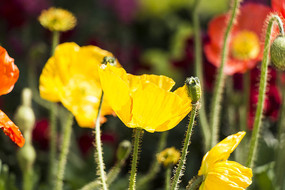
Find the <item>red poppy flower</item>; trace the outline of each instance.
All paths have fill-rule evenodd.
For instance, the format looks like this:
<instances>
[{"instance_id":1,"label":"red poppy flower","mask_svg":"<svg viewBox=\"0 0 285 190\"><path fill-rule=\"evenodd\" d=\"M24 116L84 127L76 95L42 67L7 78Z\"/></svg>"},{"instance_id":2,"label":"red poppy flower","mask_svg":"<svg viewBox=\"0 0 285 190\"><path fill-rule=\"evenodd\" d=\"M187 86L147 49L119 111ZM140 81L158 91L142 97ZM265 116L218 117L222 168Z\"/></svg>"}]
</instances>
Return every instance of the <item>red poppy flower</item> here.
<instances>
[{"instance_id":1,"label":"red poppy flower","mask_svg":"<svg viewBox=\"0 0 285 190\"><path fill-rule=\"evenodd\" d=\"M19 71L16 65L14 65L14 59L10 57L9 56L7 52L4 48L0 46L0 95L6 94L10 92L13 89L14 85L17 80L19 76ZM12 141L16 143L19 147L23 146L25 142L25 140L17 126L0 110L0 127L4 132L6 135L10 137Z\"/></svg>"},{"instance_id":2,"label":"red poppy flower","mask_svg":"<svg viewBox=\"0 0 285 190\"><path fill-rule=\"evenodd\" d=\"M256 65L258 61L262 59L262 51L263 47L262 42L264 33L262 32L264 23L266 17L270 11L270 8L261 4L247 3L240 8L240 12L234 25L229 40L229 56L227 62L224 67L224 73L228 75L232 75L236 73L243 73L252 68ZM215 66L219 67L221 60L221 53L223 44L224 34L225 30L227 26L227 22L229 18L229 14L225 14L217 17L210 21L208 29L208 34L210 38L210 42L205 45L204 48L205 53L209 61Z\"/></svg>"}]
</instances>

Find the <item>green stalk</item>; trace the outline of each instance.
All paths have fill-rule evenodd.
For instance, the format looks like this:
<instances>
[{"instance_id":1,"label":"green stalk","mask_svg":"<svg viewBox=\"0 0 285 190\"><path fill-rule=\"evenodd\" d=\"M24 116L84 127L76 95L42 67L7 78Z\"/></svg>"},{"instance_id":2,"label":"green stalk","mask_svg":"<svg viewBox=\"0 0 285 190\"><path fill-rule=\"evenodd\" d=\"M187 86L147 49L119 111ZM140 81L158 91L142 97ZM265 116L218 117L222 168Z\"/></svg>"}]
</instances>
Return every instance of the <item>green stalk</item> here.
<instances>
[{"instance_id":1,"label":"green stalk","mask_svg":"<svg viewBox=\"0 0 285 190\"><path fill-rule=\"evenodd\" d=\"M52 40L52 44L51 55L53 55L56 48L59 43L60 34L59 31L53 31Z\"/></svg>"},{"instance_id":2,"label":"green stalk","mask_svg":"<svg viewBox=\"0 0 285 190\"><path fill-rule=\"evenodd\" d=\"M175 171L175 173L172 181L171 190L178 190L179 186L180 179L183 175L183 169L186 161L186 157L188 152L188 148L190 144L191 135L192 133L192 129L194 125L195 118L197 110L197 107L199 103L195 104L192 104L192 109L190 115L190 119L188 127L186 132L186 136L184 142L182 151L180 160Z\"/></svg>"},{"instance_id":3,"label":"green stalk","mask_svg":"<svg viewBox=\"0 0 285 190\"><path fill-rule=\"evenodd\" d=\"M258 101L257 108L254 121L252 137L251 136L250 147L247 162L247 167L253 168L254 166L254 162L257 156L258 140L260 134L260 130L262 115L266 90L267 80L267 73L269 61L270 39L271 34L274 21L275 23L276 21L278 25L282 35L284 35L283 25L281 20L279 16L274 14L270 15L269 14L268 24L266 33L264 46L263 57L261 68L261 73L259 89Z\"/></svg>"},{"instance_id":4,"label":"green stalk","mask_svg":"<svg viewBox=\"0 0 285 190\"><path fill-rule=\"evenodd\" d=\"M218 140L219 129L220 107L225 79L226 78L223 71L225 65L227 61L229 49L229 38L234 22L236 18L240 3L240 0L234 0L232 11L227 27L225 32L224 41L223 48L222 46L221 64L218 70L217 79L216 77L214 92L211 107L210 119L211 131L211 147L215 146L217 144Z\"/></svg>"},{"instance_id":5,"label":"green stalk","mask_svg":"<svg viewBox=\"0 0 285 190\"><path fill-rule=\"evenodd\" d=\"M170 185L171 177L172 165L168 165L170 166L167 166L165 173L165 190L170 190Z\"/></svg>"},{"instance_id":6,"label":"green stalk","mask_svg":"<svg viewBox=\"0 0 285 190\"><path fill-rule=\"evenodd\" d=\"M63 181L65 169L66 164L67 160L67 156L69 149L70 142L72 130L73 118L73 116L69 111L68 114L66 118L65 124L63 127L63 139L60 156L59 159L57 171L57 178L55 190L62 190L63 188Z\"/></svg>"},{"instance_id":7,"label":"green stalk","mask_svg":"<svg viewBox=\"0 0 285 190\"><path fill-rule=\"evenodd\" d=\"M198 190L200 186L204 179L204 177L202 176L194 176L189 182L186 188L186 190Z\"/></svg>"},{"instance_id":8,"label":"green stalk","mask_svg":"<svg viewBox=\"0 0 285 190\"><path fill-rule=\"evenodd\" d=\"M137 165L138 160L139 148L143 133L143 130L140 128L137 128L133 129L134 138L133 149L132 159L131 172L129 186L129 190L135 190L136 177Z\"/></svg>"},{"instance_id":9,"label":"green stalk","mask_svg":"<svg viewBox=\"0 0 285 190\"><path fill-rule=\"evenodd\" d=\"M281 87L282 97L282 106L279 114L279 118L277 126L278 128L278 145L276 149L275 170L276 175L275 177L275 181L276 189L281 189L283 184L284 184L284 179L285 173L284 169L285 165L284 166L285 147L285 132L284 117L283 119L285 112L285 88L283 87L279 84L280 89ZM281 80L280 71L279 74L279 80Z\"/></svg>"},{"instance_id":10,"label":"green stalk","mask_svg":"<svg viewBox=\"0 0 285 190\"><path fill-rule=\"evenodd\" d=\"M103 155L101 138L100 121L100 117L103 100L104 94L102 90L99 106L96 120L95 127L95 141L96 147L95 156L95 160L97 164L98 169L97 170L97 174L99 175L101 182L102 188L103 190L107 190L108 188L106 181L106 178L105 167L103 159Z\"/></svg>"},{"instance_id":11,"label":"green stalk","mask_svg":"<svg viewBox=\"0 0 285 190\"><path fill-rule=\"evenodd\" d=\"M138 181L137 186L138 188L144 186L146 184L150 183L150 181L154 179L155 175L156 176L160 169L160 164L157 160L156 156L154 156L154 158L147 174L141 177ZM166 146L166 142L168 134L168 131L164 131L166 132L161 133L157 149L157 153L161 152Z\"/></svg>"},{"instance_id":12,"label":"green stalk","mask_svg":"<svg viewBox=\"0 0 285 190\"><path fill-rule=\"evenodd\" d=\"M57 141L57 121L56 123L57 115L57 107L56 103L50 102L49 105L50 117L49 115L50 127L50 144L49 167L49 181L52 187L54 183L55 172L54 174L54 172L56 168L56 153L57 147L56 149ZM52 40L51 55L53 55L56 47L58 45L59 41L59 33L58 31L54 31L52 36ZM37 92L35 97L35 99L38 94Z\"/></svg>"},{"instance_id":13,"label":"green stalk","mask_svg":"<svg viewBox=\"0 0 285 190\"><path fill-rule=\"evenodd\" d=\"M23 190L32 190L33 188L33 182L34 184L33 175L33 169L31 168L30 167L27 171L23 172L23 181L24 179L23 186Z\"/></svg>"},{"instance_id":14,"label":"green stalk","mask_svg":"<svg viewBox=\"0 0 285 190\"><path fill-rule=\"evenodd\" d=\"M242 131L248 131L248 126L247 122L249 107L250 90L250 73L249 71L243 75L243 81L244 95L242 107L243 112L242 119L240 127L241 132Z\"/></svg>"},{"instance_id":15,"label":"green stalk","mask_svg":"<svg viewBox=\"0 0 285 190\"><path fill-rule=\"evenodd\" d=\"M106 181L108 186L117 178L128 157L129 157L129 154L122 159L121 160L117 160L116 164L111 168L107 175L107 179ZM96 179L93 181L81 188L81 190L92 190L99 189L99 188L101 184L101 180L100 179Z\"/></svg>"},{"instance_id":16,"label":"green stalk","mask_svg":"<svg viewBox=\"0 0 285 190\"><path fill-rule=\"evenodd\" d=\"M202 0L195 0L192 17L193 19L193 25L195 44L195 71L196 75L200 80L201 85L203 88L203 78L204 80L203 73L202 54L201 40L200 31L200 24L198 12L198 8L199 2ZM204 140L204 151L208 150L210 147L209 143L210 137L209 125L208 120L206 116L205 105L204 96L202 92L201 99L201 107L199 111L199 115L203 138Z\"/></svg>"},{"instance_id":17,"label":"green stalk","mask_svg":"<svg viewBox=\"0 0 285 190\"><path fill-rule=\"evenodd\" d=\"M50 145L49 162L49 181L52 186L54 183L54 178L56 166L56 159L57 135L56 122L57 116L56 118L57 112L57 106L55 103L51 103L50 106L50 119L49 117L50 125Z\"/></svg>"}]
</instances>

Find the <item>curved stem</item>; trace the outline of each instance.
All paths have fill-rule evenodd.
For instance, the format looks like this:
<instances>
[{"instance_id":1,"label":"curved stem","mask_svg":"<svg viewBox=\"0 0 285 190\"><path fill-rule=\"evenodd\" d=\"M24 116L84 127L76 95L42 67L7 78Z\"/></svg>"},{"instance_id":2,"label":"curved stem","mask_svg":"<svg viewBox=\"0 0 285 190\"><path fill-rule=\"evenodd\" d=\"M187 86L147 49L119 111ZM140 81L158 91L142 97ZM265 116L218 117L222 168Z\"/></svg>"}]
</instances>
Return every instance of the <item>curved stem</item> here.
<instances>
[{"instance_id":1,"label":"curved stem","mask_svg":"<svg viewBox=\"0 0 285 190\"><path fill-rule=\"evenodd\" d=\"M200 25L198 12L198 8L199 2L202 0L195 0L195 4L194 5L192 19L193 17L194 40L195 38L195 72L198 78L200 79L201 87L203 87L203 78L204 80L203 74L202 55L201 41L200 30ZM201 107L199 111L199 120L201 125L202 133L204 141L204 151L208 150L210 148L209 145L210 136L209 125L208 120L206 116L205 105L204 96L202 92L201 99Z\"/></svg>"},{"instance_id":2,"label":"curved stem","mask_svg":"<svg viewBox=\"0 0 285 190\"><path fill-rule=\"evenodd\" d=\"M160 164L155 156L147 174L141 177L138 181L137 186L138 188L147 184L154 178L159 171L160 169ZM166 146L166 142L168 134L168 131L164 131L160 136L160 137L157 149L157 153L161 152Z\"/></svg>"},{"instance_id":3,"label":"curved stem","mask_svg":"<svg viewBox=\"0 0 285 190\"><path fill-rule=\"evenodd\" d=\"M97 164L98 170L97 168L97 172L100 178L103 190L107 190L108 189L106 181L106 175L105 170L104 172L105 167L103 159L103 155L101 138L100 121L100 117L103 100L104 94L102 90L97 116L95 124L95 141L96 147L95 156L95 160Z\"/></svg>"},{"instance_id":4,"label":"curved stem","mask_svg":"<svg viewBox=\"0 0 285 190\"><path fill-rule=\"evenodd\" d=\"M229 37L236 17L238 10L240 2L240 0L234 0L234 2L231 15L225 32L224 41L221 58L221 64L218 70L217 79L216 77L214 92L211 107L210 119L211 131L211 147L215 146L217 144L219 131L219 125L220 107L222 96L225 78L224 72L223 71L225 63L226 65L228 55Z\"/></svg>"},{"instance_id":5,"label":"curved stem","mask_svg":"<svg viewBox=\"0 0 285 190\"><path fill-rule=\"evenodd\" d=\"M194 176L189 182L186 188L186 190L198 190L199 188L199 187L203 181L203 176Z\"/></svg>"},{"instance_id":6,"label":"curved stem","mask_svg":"<svg viewBox=\"0 0 285 190\"><path fill-rule=\"evenodd\" d=\"M165 173L165 190L169 190L170 188L171 173L172 169L172 165L171 165L167 167Z\"/></svg>"},{"instance_id":7,"label":"curved stem","mask_svg":"<svg viewBox=\"0 0 285 190\"><path fill-rule=\"evenodd\" d=\"M187 131L186 132L186 136L184 142L182 151L180 160L175 171L175 173L172 181L171 190L176 190L179 188L179 184L180 180L179 180L183 175L183 169L186 161L186 157L188 152L188 148L190 144L191 134L192 134L192 130L194 123L197 110L197 104L192 104L192 109L190 115L190 119Z\"/></svg>"},{"instance_id":8,"label":"curved stem","mask_svg":"<svg viewBox=\"0 0 285 190\"><path fill-rule=\"evenodd\" d=\"M121 170L121 169L125 163L128 157L123 158L125 159L119 160L117 161L115 165L111 168L107 175L107 185L110 185L118 176ZM95 179L95 180L87 184L79 190L91 190L98 189L101 184L101 180L97 179Z\"/></svg>"},{"instance_id":9,"label":"curved stem","mask_svg":"<svg viewBox=\"0 0 285 190\"><path fill-rule=\"evenodd\" d=\"M65 124L63 127L63 140L59 160L57 172L57 178L55 190L62 190L63 188L63 180L65 168L67 160L67 156L69 149L70 142L72 130L73 119L73 115L69 112L66 119Z\"/></svg>"},{"instance_id":10,"label":"curved stem","mask_svg":"<svg viewBox=\"0 0 285 190\"><path fill-rule=\"evenodd\" d=\"M134 128L136 129L133 129L134 138L133 149L132 159L131 172L129 186L129 190L135 190L136 175L137 167L138 157L140 142L143 134L143 130L139 128Z\"/></svg>"},{"instance_id":11,"label":"curved stem","mask_svg":"<svg viewBox=\"0 0 285 190\"><path fill-rule=\"evenodd\" d=\"M247 166L251 168L253 168L257 153L258 141L259 136L263 109L266 90L267 80L267 72L269 61L270 40L273 24L276 21L279 26L280 30L283 36L284 34L283 25L281 20L278 15L269 15L269 20L267 28L264 47L262 64L261 67L261 75L260 80L259 91L257 109L255 115L254 123L253 127L253 131L250 143L250 147L247 162Z\"/></svg>"}]
</instances>

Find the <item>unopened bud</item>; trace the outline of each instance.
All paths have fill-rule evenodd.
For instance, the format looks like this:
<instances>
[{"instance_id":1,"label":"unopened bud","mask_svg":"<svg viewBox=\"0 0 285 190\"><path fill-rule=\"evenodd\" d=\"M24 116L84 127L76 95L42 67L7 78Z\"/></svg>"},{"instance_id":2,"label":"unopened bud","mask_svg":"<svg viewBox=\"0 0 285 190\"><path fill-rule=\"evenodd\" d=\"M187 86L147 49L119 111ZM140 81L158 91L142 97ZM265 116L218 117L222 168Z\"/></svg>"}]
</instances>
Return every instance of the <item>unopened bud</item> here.
<instances>
[{"instance_id":1,"label":"unopened bud","mask_svg":"<svg viewBox=\"0 0 285 190\"><path fill-rule=\"evenodd\" d=\"M271 60L274 66L279 69L281 70L285 70L285 37L281 36L278 36L273 42L270 49Z\"/></svg>"},{"instance_id":2,"label":"unopened bud","mask_svg":"<svg viewBox=\"0 0 285 190\"><path fill-rule=\"evenodd\" d=\"M109 63L109 64L114 66L115 64L116 66L116 58L114 57L107 56L103 58L102 64L106 64L105 65Z\"/></svg>"},{"instance_id":3,"label":"unopened bud","mask_svg":"<svg viewBox=\"0 0 285 190\"><path fill-rule=\"evenodd\" d=\"M117 159L120 160L124 160L129 156L131 152L132 146L130 142L131 141L125 140L123 141L119 144L119 146L117 152Z\"/></svg>"},{"instance_id":4,"label":"unopened bud","mask_svg":"<svg viewBox=\"0 0 285 190\"><path fill-rule=\"evenodd\" d=\"M30 89L25 88L22 92L22 103L17 109L15 116L15 122L24 133L26 132L24 131L31 131L33 128L35 121L35 116L33 111L31 107L31 104L32 94Z\"/></svg>"},{"instance_id":5,"label":"unopened bud","mask_svg":"<svg viewBox=\"0 0 285 190\"><path fill-rule=\"evenodd\" d=\"M202 91L201 92L201 87L199 79L196 77L190 77L188 78L187 78L185 82L187 87L189 97L191 98L192 104L195 104L196 103L200 100Z\"/></svg>"},{"instance_id":6,"label":"unopened bud","mask_svg":"<svg viewBox=\"0 0 285 190\"><path fill-rule=\"evenodd\" d=\"M20 166L22 170L22 171L26 171L30 169L34 163L36 158L36 153L34 147L30 144L25 144L17 153L17 158Z\"/></svg>"},{"instance_id":7,"label":"unopened bud","mask_svg":"<svg viewBox=\"0 0 285 190\"><path fill-rule=\"evenodd\" d=\"M179 161L180 157L181 156L179 151L173 147L169 148L167 148L161 152L157 154L157 158L158 162L163 164L166 168L167 167L171 165L175 165Z\"/></svg>"}]
</instances>

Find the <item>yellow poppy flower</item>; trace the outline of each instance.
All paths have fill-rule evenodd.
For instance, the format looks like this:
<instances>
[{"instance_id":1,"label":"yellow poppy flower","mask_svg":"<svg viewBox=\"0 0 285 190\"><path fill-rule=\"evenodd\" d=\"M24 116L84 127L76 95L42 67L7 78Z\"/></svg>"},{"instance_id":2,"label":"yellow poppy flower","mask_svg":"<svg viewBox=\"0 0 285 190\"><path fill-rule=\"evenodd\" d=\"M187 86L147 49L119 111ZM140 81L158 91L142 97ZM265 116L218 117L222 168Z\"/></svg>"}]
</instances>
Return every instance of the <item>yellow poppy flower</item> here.
<instances>
[{"instance_id":1,"label":"yellow poppy flower","mask_svg":"<svg viewBox=\"0 0 285 190\"><path fill-rule=\"evenodd\" d=\"M163 163L165 167L169 167L168 166L177 164L179 160L181 155L179 151L173 147L169 148L167 148L161 152L156 155L158 156L156 156L159 163Z\"/></svg>"},{"instance_id":2,"label":"yellow poppy flower","mask_svg":"<svg viewBox=\"0 0 285 190\"><path fill-rule=\"evenodd\" d=\"M227 189L236 190L242 190L247 188L251 184L252 172L251 168L248 168L236 162L227 160L232 152L234 151L244 136L246 132L239 132L235 134L230 136L229 136L223 140L215 146L208 152L206 154L203 158L202 164L200 169L197 175L204 175L204 180L199 189L202 190L229 190Z\"/></svg>"},{"instance_id":3,"label":"yellow poppy flower","mask_svg":"<svg viewBox=\"0 0 285 190\"><path fill-rule=\"evenodd\" d=\"M67 31L72 29L76 26L77 20L72 13L64 9L52 7L47 10L43 10L41 14L38 19L39 19L40 24L45 28L49 29L51 31Z\"/></svg>"},{"instance_id":4,"label":"yellow poppy flower","mask_svg":"<svg viewBox=\"0 0 285 190\"><path fill-rule=\"evenodd\" d=\"M43 69L40 79L40 94L43 99L54 102L61 102L67 109L73 113L80 127L93 127L97 114L102 90L98 74L98 69L102 61L105 56L114 56L109 52L101 49L95 46L85 46L81 47L74 43L65 43L58 46L57 47L54 54L48 61ZM104 116L113 112L111 108L105 100L102 106L101 115Z\"/></svg>"},{"instance_id":5,"label":"yellow poppy flower","mask_svg":"<svg viewBox=\"0 0 285 190\"><path fill-rule=\"evenodd\" d=\"M185 85L172 92L169 92L175 83L172 79L165 76L147 75L136 76L131 74L127 74L123 68L117 68L109 64L105 65L102 65L99 70L100 80L106 99L117 115L127 127L134 128L142 128L149 132L159 132L169 130L176 126L191 110L191 101L188 95Z\"/></svg>"}]
</instances>

